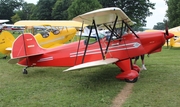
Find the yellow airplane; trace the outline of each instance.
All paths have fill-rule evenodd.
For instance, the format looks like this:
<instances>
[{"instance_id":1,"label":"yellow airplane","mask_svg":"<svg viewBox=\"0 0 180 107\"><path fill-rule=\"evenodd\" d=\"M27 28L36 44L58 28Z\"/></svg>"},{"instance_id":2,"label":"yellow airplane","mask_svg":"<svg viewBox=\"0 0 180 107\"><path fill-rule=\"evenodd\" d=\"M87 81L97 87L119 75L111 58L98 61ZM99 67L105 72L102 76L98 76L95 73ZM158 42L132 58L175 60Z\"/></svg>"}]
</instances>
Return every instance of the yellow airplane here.
<instances>
[{"instance_id":1,"label":"yellow airplane","mask_svg":"<svg viewBox=\"0 0 180 107\"><path fill-rule=\"evenodd\" d=\"M45 20L41 21L33 20L22 20L24 21L19 21L14 24L14 26L47 26L51 26L50 30L47 30L36 34L35 37L40 46L44 48L54 48L54 47L62 45L68 42L73 39L77 32L77 29L75 28L79 28L82 27L82 23L74 21L69 20L67 21L51 21ZM0 36L0 53L7 55L9 55L11 52L11 48L13 43L15 39L13 35L10 33L6 31L2 31L2 32ZM23 35L22 33L21 35ZM54 27L56 28L53 28Z\"/></svg>"},{"instance_id":2,"label":"yellow airplane","mask_svg":"<svg viewBox=\"0 0 180 107\"><path fill-rule=\"evenodd\" d=\"M174 34L176 36L172 38L171 38L169 42L168 46L173 47L180 47L180 26L179 26L169 29L169 32ZM166 44L166 46L167 46L167 45Z\"/></svg>"},{"instance_id":3,"label":"yellow airplane","mask_svg":"<svg viewBox=\"0 0 180 107\"><path fill-rule=\"evenodd\" d=\"M167 31L169 32L175 35L175 36L169 39L164 45L164 46L175 47L180 47L180 26L179 26L172 28ZM150 32L161 31L159 30L146 30L144 31L146 32ZM163 30L161 30L163 32L165 31Z\"/></svg>"},{"instance_id":4,"label":"yellow airplane","mask_svg":"<svg viewBox=\"0 0 180 107\"><path fill-rule=\"evenodd\" d=\"M9 55L11 51L12 43L14 42L15 38L10 32L6 31L2 31L0 35L0 53L7 55Z\"/></svg>"}]
</instances>

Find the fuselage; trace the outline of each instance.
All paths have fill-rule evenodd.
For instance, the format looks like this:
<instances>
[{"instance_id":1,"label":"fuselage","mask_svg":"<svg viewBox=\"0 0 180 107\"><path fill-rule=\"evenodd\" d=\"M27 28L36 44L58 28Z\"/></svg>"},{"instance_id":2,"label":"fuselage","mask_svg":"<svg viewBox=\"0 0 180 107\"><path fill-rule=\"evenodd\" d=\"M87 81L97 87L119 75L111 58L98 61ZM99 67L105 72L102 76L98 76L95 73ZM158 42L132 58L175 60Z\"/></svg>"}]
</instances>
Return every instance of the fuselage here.
<instances>
[{"instance_id":1,"label":"fuselage","mask_svg":"<svg viewBox=\"0 0 180 107\"><path fill-rule=\"evenodd\" d=\"M87 49L88 50L85 50L86 46L85 40L83 40L67 44L54 48L48 49L44 49L43 52L44 54L32 56L30 56L26 58L22 58L18 63L18 64L26 66L43 66L64 67L69 67L77 65L83 63L99 60L103 59L103 55L107 58L118 58L120 61L144 54L149 54L154 52L158 52L164 44L166 39L165 40L164 33L162 32L155 32L153 33L148 32L144 33L139 33L137 34L139 38L137 38L134 34L130 33L123 36L119 39L111 40L107 53L105 55L105 51L107 47L108 41L106 37L100 39L100 42L103 52L102 54L101 49L98 41L94 43L88 44Z\"/></svg>"}]
</instances>

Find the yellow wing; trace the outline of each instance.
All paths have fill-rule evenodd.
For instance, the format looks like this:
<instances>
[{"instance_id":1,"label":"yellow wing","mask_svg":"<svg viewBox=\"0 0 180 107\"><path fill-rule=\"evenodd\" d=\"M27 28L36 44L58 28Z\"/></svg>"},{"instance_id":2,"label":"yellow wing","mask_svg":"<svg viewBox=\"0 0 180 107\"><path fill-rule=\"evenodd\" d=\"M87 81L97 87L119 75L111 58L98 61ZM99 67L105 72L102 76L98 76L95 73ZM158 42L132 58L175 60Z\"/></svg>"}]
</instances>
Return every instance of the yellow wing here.
<instances>
[{"instance_id":1,"label":"yellow wing","mask_svg":"<svg viewBox=\"0 0 180 107\"><path fill-rule=\"evenodd\" d=\"M14 24L14 25L19 26L57 26L72 27L81 27L82 25L82 23L80 22L69 20L22 20L20 21L19 21L15 23ZM83 26L88 26L86 24Z\"/></svg>"},{"instance_id":2,"label":"yellow wing","mask_svg":"<svg viewBox=\"0 0 180 107\"><path fill-rule=\"evenodd\" d=\"M45 20L40 21L36 20L21 20L23 21L19 21L14 24L16 26L49 26L53 26L58 27L62 26L64 28L60 30L58 29L56 29L60 32L56 34L52 33L54 32L49 32L49 34L48 36L44 38L42 34L39 33L35 35L35 37L38 43L44 48L52 48L58 46L59 46L68 42L72 40L76 34L77 31L75 27L81 27L82 25L82 23L80 22L70 20L64 21L66 20L62 21L63 20L59 21ZM10 54L12 45L15 39L13 35L10 33L6 31L3 31L0 36L0 52L3 54ZM84 27L86 26L88 25L84 25ZM72 28L67 28L70 27Z\"/></svg>"}]
</instances>

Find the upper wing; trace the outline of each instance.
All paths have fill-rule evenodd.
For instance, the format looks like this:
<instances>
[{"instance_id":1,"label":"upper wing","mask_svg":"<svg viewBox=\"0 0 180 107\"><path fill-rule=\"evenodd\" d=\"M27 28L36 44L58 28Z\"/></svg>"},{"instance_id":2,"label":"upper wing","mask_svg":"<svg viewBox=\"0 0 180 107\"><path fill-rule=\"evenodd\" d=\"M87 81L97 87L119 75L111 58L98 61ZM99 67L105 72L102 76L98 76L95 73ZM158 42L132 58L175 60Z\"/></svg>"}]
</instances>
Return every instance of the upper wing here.
<instances>
[{"instance_id":1,"label":"upper wing","mask_svg":"<svg viewBox=\"0 0 180 107\"><path fill-rule=\"evenodd\" d=\"M132 20L131 22L131 20L121 9L114 7L109 7L111 8L106 8L100 9L93 11L80 15L79 15L76 17L72 19L75 21L83 22L83 20L85 24L91 25L93 20L95 20L97 25L100 24L112 24L112 22L114 22L117 15L118 17L118 23L119 21L118 25L121 27L122 20L126 22L127 24L132 25L134 24Z\"/></svg>"},{"instance_id":2,"label":"upper wing","mask_svg":"<svg viewBox=\"0 0 180 107\"><path fill-rule=\"evenodd\" d=\"M180 26L179 26L169 29L169 32L174 34L176 36L180 36Z\"/></svg>"},{"instance_id":3,"label":"upper wing","mask_svg":"<svg viewBox=\"0 0 180 107\"><path fill-rule=\"evenodd\" d=\"M80 69L91 67L99 66L108 64L113 63L118 61L120 59L114 58L107 58L109 59L95 61L81 64L78 65L67 69L63 71L70 71Z\"/></svg>"},{"instance_id":4,"label":"upper wing","mask_svg":"<svg viewBox=\"0 0 180 107\"><path fill-rule=\"evenodd\" d=\"M15 23L14 24L14 25L19 26L59 26L74 27L81 27L82 25L82 23L76 21L68 20L67 21L63 20L55 20L57 21L49 20L23 20L19 21ZM83 25L86 26L88 25Z\"/></svg>"},{"instance_id":5,"label":"upper wing","mask_svg":"<svg viewBox=\"0 0 180 107\"><path fill-rule=\"evenodd\" d=\"M9 20L0 20L0 24L1 23L9 22Z\"/></svg>"}]
</instances>

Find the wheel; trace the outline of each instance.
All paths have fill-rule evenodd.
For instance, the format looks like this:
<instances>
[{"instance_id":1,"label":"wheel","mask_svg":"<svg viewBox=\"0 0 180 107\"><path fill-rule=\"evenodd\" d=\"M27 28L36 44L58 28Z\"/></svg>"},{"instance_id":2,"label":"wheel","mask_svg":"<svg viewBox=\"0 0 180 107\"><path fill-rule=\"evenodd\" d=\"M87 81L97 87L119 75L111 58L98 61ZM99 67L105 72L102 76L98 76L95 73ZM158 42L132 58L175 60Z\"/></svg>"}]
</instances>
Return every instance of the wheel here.
<instances>
[{"instance_id":1,"label":"wheel","mask_svg":"<svg viewBox=\"0 0 180 107\"><path fill-rule=\"evenodd\" d=\"M6 59L7 57L8 56L4 56L3 59Z\"/></svg>"},{"instance_id":2,"label":"wheel","mask_svg":"<svg viewBox=\"0 0 180 107\"><path fill-rule=\"evenodd\" d=\"M138 78L137 76L136 78L132 79L125 79L125 81L129 83L133 83L137 82Z\"/></svg>"},{"instance_id":3,"label":"wheel","mask_svg":"<svg viewBox=\"0 0 180 107\"><path fill-rule=\"evenodd\" d=\"M23 74L28 74L27 70L25 69L23 69Z\"/></svg>"}]
</instances>

